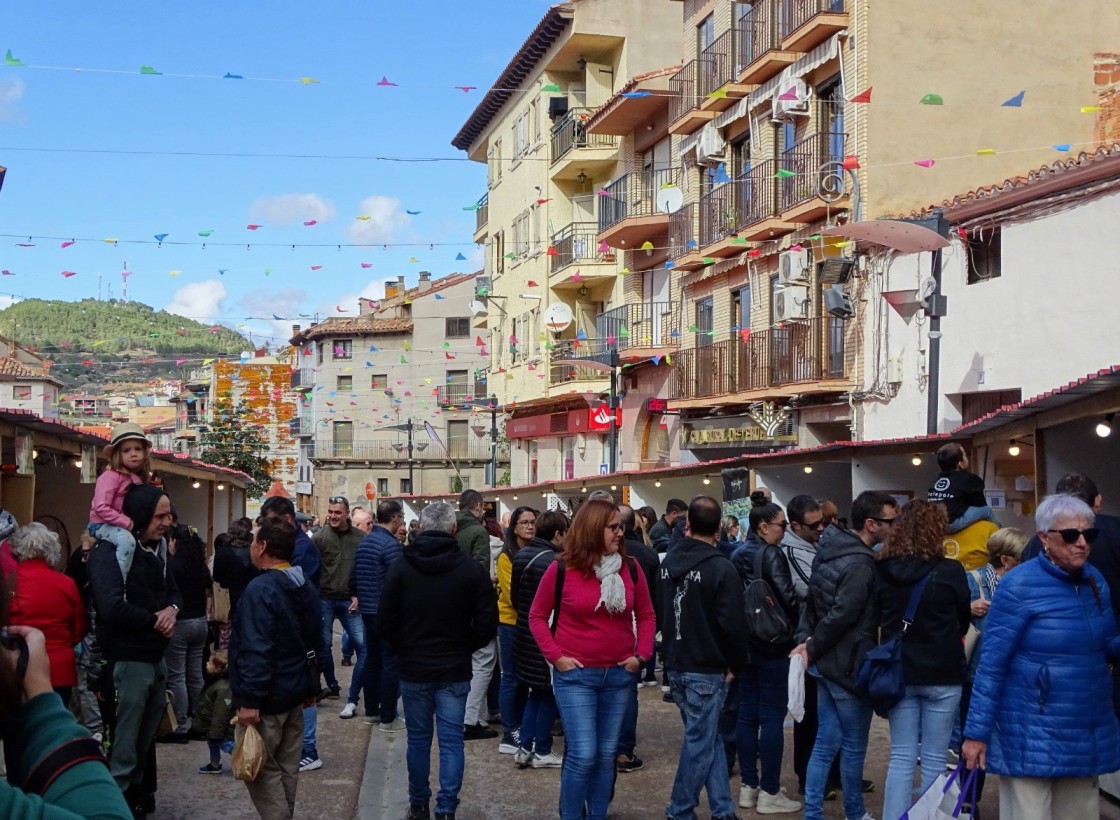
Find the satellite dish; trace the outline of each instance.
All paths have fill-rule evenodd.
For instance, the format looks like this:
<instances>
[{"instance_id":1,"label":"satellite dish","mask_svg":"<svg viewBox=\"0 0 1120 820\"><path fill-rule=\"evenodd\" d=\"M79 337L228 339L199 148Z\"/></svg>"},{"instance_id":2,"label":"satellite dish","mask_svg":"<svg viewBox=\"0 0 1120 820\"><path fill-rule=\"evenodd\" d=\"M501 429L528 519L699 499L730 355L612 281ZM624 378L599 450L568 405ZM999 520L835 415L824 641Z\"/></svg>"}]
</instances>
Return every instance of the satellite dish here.
<instances>
[{"instance_id":1,"label":"satellite dish","mask_svg":"<svg viewBox=\"0 0 1120 820\"><path fill-rule=\"evenodd\" d=\"M479 300L473 300L469 303L468 308L471 312L473 316L478 316L487 313L488 308L486 304Z\"/></svg>"},{"instance_id":2,"label":"satellite dish","mask_svg":"<svg viewBox=\"0 0 1120 820\"><path fill-rule=\"evenodd\" d=\"M660 213L671 214L676 212L681 209L684 203L684 195L680 188L676 186L663 187L657 192L656 199L656 205L657 209Z\"/></svg>"},{"instance_id":3,"label":"satellite dish","mask_svg":"<svg viewBox=\"0 0 1120 820\"><path fill-rule=\"evenodd\" d=\"M550 305L544 312L544 319L546 327L554 333L560 333L569 327L574 322L574 315L572 310L566 303L558 302Z\"/></svg>"}]
</instances>

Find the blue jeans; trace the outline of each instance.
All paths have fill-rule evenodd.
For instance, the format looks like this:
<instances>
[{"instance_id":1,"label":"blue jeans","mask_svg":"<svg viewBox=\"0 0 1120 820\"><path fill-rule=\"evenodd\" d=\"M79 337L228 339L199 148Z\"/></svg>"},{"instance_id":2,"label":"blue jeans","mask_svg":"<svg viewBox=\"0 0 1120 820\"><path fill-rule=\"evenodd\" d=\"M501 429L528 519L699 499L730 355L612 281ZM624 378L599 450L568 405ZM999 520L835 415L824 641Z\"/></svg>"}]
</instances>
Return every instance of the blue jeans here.
<instances>
[{"instance_id":1,"label":"blue jeans","mask_svg":"<svg viewBox=\"0 0 1120 820\"><path fill-rule=\"evenodd\" d=\"M431 797L430 778L432 740L434 732L438 730L440 788L436 798L435 813L454 814L458 806L465 766L464 733L464 720L467 696L470 689L470 682L413 682L402 680L400 686L407 730L407 762L409 803L427 806Z\"/></svg>"},{"instance_id":2,"label":"blue jeans","mask_svg":"<svg viewBox=\"0 0 1120 820\"><path fill-rule=\"evenodd\" d=\"M518 728L526 705L527 687L517 680L513 653L514 639L516 626L500 623L498 627L498 644L500 659L500 676L499 707L504 733L509 734Z\"/></svg>"},{"instance_id":3,"label":"blue jeans","mask_svg":"<svg viewBox=\"0 0 1120 820\"><path fill-rule=\"evenodd\" d=\"M633 756L636 745L636 731L639 708L637 692L637 686L628 694L622 725L620 731L616 755Z\"/></svg>"},{"instance_id":4,"label":"blue jeans","mask_svg":"<svg viewBox=\"0 0 1120 820\"><path fill-rule=\"evenodd\" d=\"M301 757L318 757L317 750L317 704L303 709L304 729Z\"/></svg>"},{"instance_id":5,"label":"blue jeans","mask_svg":"<svg viewBox=\"0 0 1120 820\"><path fill-rule=\"evenodd\" d=\"M898 818L907 811L914 801L913 780L920 747L921 759L921 791L927 789L945 768L946 754L954 722L959 712L961 686L932 685L928 686L905 686L905 697L889 712L891 752L885 787L883 817Z\"/></svg>"},{"instance_id":6,"label":"blue jeans","mask_svg":"<svg viewBox=\"0 0 1120 820\"><path fill-rule=\"evenodd\" d=\"M320 667L329 687L335 688L339 685L335 674L332 647L333 623L336 618L342 625L344 630L357 654L357 662L354 666L348 697L348 703L358 703L364 678L366 651L365 631L361 614L349 612L350 599L321 598L320 602L322 619L323 662Z\"/></svg>"},{"instance_id":7,"label":"blue jeans","mask_svg":"<svg viewBox=\"0 0 1120 820\"><path fill-rule=\"evenodd\" d=\"M354 649L350 637L349 632L344 631L342 636L341 645L341 654L344 659L352 659L354 653Z\"/></svg>"},{"instance_id":8,"label":"blue jeans","mask_svg":"<svg viewBox=\"0 0 1120 820\"><path fill-rule=\"evenodd\" d=\"M615 775L615 754L627 698L636 687L638 676L619 666L605 668L577 667L565 672L555 671L553 681L555 698L564 724L566 745L561 777L559 810L561 820L605 820L611 799Z\"/></svg>"},{"instance_id":9,"label":"blue jeans","mask_svg":"<svg viewBox=\"0 0 1120 820\"><path fill-rule=\"evenodd\" d=\"M521 748L543 756L551 753L553 744L552 729L557 716L557 706L553 691L548 688L540 689L532 687L529 691L520 727L519 744Z\"/></svg>"},{"instance_id":10,"label":"blue jeans","mask_svg":"<svg viewBox=\"0 0 1120 820\"><path fill-rule=\"evenodd\" d=\"M789 657L771 658L754 653L752 661L738 681L740 700L736 732L736 740L743 786L758 788L772 796L779 791L784 742L784 721L787 710Z\"/></svg>"},{"instance_id":11,"label":"blue jeans","mask_svg":"<svg viewBox=\"0 0 1120 820\"><path fill-rule=\"evenodd\" d=\"M817 678L819 729L806 772L804 820L823 820L823 801L831 767L837 752L841 752L840 765L841 786L843 790L845 816L850 820L860 820L866 812L862 789L862 777L872 713L871 705L826 678Z\"/></svg>"},{"instance_id":12,"label":"blue jeans","mask_svg":"<svg viewBox=\"0 0 1120 820\"><path fill-rule=\"evenodd\" d=\"M368 717L378 713L381 723L386 724L391 723L397 716L397 702L400 695L400 685L397 669L397 656L386 640L380 637L377 628L376 615L365 614L362 616L365 627L367 650L364 656L365 712Z\"/></svg>"},{"instance_id":13,"label":"blue jeans","mask_svg":"<svg viewBox=\"0 0 1120 820\"><path fill-rule=\"evenodd\" d=\"M722 673L683 673L668 671L671 696L680 710L684 726L684 734L669 806L665 809L665 816L674 820L695 820L694 809L699 805L701 789L706 788L712 817L735 817L737 804L732 800L723 741L718 730L718 721L727 693L728 685Z\"/></svg>"},{"instance_id":14,"label":"blue jeans","mask_svg":"<svg viewBox=\"0 0 1120 820\"><path fill-rule=\"evenodd\" d=\"M168 678L167 685L173 696L175 717L179 726L177 733L187 733L192 727L192 718L203 687L203 656L208 634L206 617L178 619L164 655Z\"/></svg>"}]
</instances>

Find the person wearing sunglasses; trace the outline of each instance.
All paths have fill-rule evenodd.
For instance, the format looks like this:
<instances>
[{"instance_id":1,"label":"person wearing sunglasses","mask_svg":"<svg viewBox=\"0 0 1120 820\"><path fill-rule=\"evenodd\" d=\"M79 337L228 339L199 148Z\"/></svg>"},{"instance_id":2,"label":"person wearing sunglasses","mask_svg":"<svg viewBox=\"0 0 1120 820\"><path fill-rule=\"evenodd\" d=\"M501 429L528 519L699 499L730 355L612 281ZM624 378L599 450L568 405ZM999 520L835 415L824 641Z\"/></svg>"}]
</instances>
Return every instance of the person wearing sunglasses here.
<instances>
[{"instance_id":1,"label":"person wearing sunglasses","mask_svg":"<svg viewBox=\"0 0 1120 820\"><path fill-rule=\"evenodd\" d=\"M1076 496L1056 495L1043 499L1034 515L1044 554L1007 574L1001 581L985 618L983 648L975 677L962 750L967 766L999 774L1001 815L1022 818L1096 817L1100 814L1097 776L1120 769L1120 727L1112 707L1112 681L1108 664L1120 658L1120 632L1110 604L1111 592L1102 574L1087 561L1098 534L1092 508Z\"/></svg>"},{"instance_id":2,"label":"person wearing sunglasses","mask_svg":"<svg viewBox=\"0 0 1120 820\"><path fill-rule=\"evenodd\" d=\"M742 779L739 802L742 808L755 808L761 813L785 814L800 811L801 803L788 797L780 785L784 740L784 721L787 708L787 686L789 671L789 652L795 646L791 628L787 638L769 643L750 641L751 662L733 684L738 687L739 703L735 737ZM793 584L791 567L780 545L789 525L781 508L757 492L751 497L747 539L730 557L745 586L756 579L764 581L790 624L796 627L800 613L800 599Z\"/></svg>"}]
</instances>

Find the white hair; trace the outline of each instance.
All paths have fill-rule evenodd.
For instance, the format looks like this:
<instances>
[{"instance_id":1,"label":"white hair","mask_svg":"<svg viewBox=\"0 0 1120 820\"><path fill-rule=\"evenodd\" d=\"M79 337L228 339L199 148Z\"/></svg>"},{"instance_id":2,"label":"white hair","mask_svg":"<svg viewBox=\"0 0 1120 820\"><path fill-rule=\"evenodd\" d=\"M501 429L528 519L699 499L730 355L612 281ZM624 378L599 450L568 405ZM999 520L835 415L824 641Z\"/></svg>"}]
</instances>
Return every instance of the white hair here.
<instances>
[{"instance_id":1,"label":"white hair","mask_svg":"<svg viewBox=\"0 0 1120 820\"><path fill-rule=\"evenodd\" d=\"M10 538L10 545L12 554L18 561L42 559L55 566L61 558L61 545L58 535L41 523L33 522L18 529Z\"/></svg>"},{"instance_id":2,"label":"white hair","mask_svg":"<svg viewBox=\"0 0 1120 820\"><path fill-rule=\"evenodd\" d=\"M1035 514L1036 526L1041 533L1056 528L1056 524L1062 519L1084 521L1087 527L1092 525L1095 519L1095 515L1091 507L1078 497L1064 494L1056 494L1045 497L1038 507Z\"/></svg>"},{"instance_id":3,"label":"white hair","mask_svg":"<svg viewBox=\"0 0 1120 820\"><path fill-rule=\"evenodd\" d=\"M444 502L436 502L425 506L420 515L420 528L422 532L433 531L443 532L449 534L453 533L456 521L456 512L450 505Z\"/></svg>"}]
</instances>

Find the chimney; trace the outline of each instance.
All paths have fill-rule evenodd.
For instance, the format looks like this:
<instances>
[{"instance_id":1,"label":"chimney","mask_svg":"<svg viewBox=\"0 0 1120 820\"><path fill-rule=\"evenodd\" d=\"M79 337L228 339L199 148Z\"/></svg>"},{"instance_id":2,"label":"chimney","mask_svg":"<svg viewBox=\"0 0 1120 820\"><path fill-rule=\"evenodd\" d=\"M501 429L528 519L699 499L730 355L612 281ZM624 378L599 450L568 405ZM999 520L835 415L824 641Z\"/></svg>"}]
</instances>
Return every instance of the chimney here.
<instances>
[{"instance_id":1,"label":"chimney","mask_svg":"<svg viewBox=\"0 0 1120 820\"><path fill-rule=\"evenodd\" d=\"M386 280L384 287L385 296L386 300L394 298L398 295L398 290L397 283L392 280Z\"/></svg>"},{"instance_id":2,"label":"chimney","mask_svg":"<svg viewBox=\"0 0 1120 820\"><path fill-rule=\"evenodd\" d=\"M421 293L428 291L431 287L431 273L428 271L421 271L419 274L419 279L418 292Z\"/></svg>"},{"instance_id":3,"label":"chimney","mask_svg":"<svg viewBox=\"0 0 1120 820\"><path fill-rule=\"evenodd\" d=\"M301 326L298 324L292 324L292 338L295 338L299 336L301 331Z\"/></svg>"},{"instance_id":4,"label":"chimney","mask_svg":"<svg viewBox=\"0 0 1120 820\"><path fill-rule=\"evenodd\" d=\"M406 289L405 284L405 276L402 274L398 276L398 288L401 293L404 293Z\"/></svg>"}]
</instances>

